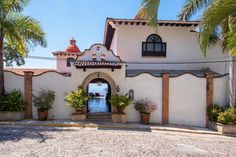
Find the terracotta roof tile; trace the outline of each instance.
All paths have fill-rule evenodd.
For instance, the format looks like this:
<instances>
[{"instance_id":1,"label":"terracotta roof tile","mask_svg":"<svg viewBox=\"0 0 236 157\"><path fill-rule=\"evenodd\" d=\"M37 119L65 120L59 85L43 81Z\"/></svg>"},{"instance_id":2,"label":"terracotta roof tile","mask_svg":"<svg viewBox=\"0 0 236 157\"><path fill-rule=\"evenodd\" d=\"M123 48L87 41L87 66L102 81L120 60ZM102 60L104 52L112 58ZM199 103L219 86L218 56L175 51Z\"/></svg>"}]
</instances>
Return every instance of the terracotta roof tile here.
<instances>
[{"instance_id":1,"label":"terracotta roof tile","mask_svg":"<svg viewBox=\"0 0 236 157\"><path fill-rule=\"evenodd\" d=\"M122 62L108 61L78 61L73 64L77 67L75 68L121 68L122 64Z\"/></svg>"},{"instance_id":2,"label":"terracotta roof tile","mask_svg":"<svg viewBox=\"0 0 236 157\"><path fill-rule=\"evenodd\" d=\"M15 73L19 75L24 75L24 71L30 71L34 72L34 75L38 75L48 72L57 72L56 69L33 69L19 68L5 68L4 71L7 71Z\"/></svg>"}]
</instances>

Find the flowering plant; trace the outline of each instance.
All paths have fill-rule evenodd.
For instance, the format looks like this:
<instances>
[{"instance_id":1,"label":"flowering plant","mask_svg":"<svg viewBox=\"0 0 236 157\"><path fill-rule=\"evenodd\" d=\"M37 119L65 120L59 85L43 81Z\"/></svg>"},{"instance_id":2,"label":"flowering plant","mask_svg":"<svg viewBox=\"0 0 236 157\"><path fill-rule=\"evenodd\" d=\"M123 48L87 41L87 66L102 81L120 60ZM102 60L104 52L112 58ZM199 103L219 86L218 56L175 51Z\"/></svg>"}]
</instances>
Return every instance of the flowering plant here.
<instances>
[{"instance_id":1,"label":"flowering plant","mask_svg":"<svg viewBox=\"0 0 236 157\"><path fill-rule=\"evenodd\" d=\"M156 110L157 110L157 105L151 101L146 99L139 99L141 100L137 100L134 102L134 106L136 110L142 113L150 114L152 112Z\"/></svg>"}]
</instances>

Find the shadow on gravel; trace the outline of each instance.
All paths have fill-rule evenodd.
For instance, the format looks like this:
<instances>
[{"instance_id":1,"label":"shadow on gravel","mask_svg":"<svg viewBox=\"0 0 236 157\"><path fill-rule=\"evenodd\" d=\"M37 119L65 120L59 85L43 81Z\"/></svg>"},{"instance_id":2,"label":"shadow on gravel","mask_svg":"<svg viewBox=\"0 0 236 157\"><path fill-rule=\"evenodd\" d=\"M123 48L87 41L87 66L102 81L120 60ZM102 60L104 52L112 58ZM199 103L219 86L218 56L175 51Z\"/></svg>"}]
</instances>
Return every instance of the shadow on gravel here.
<instances>
[{"instance_id":1,"label":"shadow on gravel","mask_svg":"<svg viewBox=\"0 0 236 157\"><path fill-rule=\"evenodd\" d=\"M75 130L56 127L44 127L36 126L38 127L22 126L8 126L2 125L4 126L0 126L0 142L13 141L17 142L18 141L25 138L36 140L40 143L44 143L47 139L51 139L53 138L48 135L47 136L47 132L68 132L75 131Z\"/></svg>"}]
</instances>

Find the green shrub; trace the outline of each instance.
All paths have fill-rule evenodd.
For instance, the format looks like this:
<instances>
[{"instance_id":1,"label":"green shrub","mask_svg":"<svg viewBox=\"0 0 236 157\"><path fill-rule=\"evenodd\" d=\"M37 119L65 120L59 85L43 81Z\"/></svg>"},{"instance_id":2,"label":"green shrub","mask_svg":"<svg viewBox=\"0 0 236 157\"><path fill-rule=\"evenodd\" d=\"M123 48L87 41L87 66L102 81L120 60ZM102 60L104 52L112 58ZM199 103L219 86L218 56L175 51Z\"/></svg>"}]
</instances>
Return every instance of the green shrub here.
<instances>
[{"instance_id":1,"label":"green shrub","mask_svg":"<svg viewBox=\"0 0 236 157\"><path fill-rule=\"evenodd\" d=\"M65 99L65 100L68 104L68 106L69 106L76 109L85 107L87 103L88 102L90 97L86 95L88 94L81 88L77 89L77 90L70 93Z\"/></svg>"},{"instance_id":2,"label":"green shrub","mask_svg":"<svg viewBox=\"0 0 236 157\"><path fill-rule=\"evenodd\" d=\"M123 108L127 107L131 102L132 101L131 98L129 98L128 94L124 94L126 95L115 95L111 96L111 99L109 101L111 104L112 105L116 107Z\"/></svg>"},{"instance_id":3,"label":"green shrub","mask_svg":"<svg viewBox=\"0 0 236 157\"><path fill-rule=\"evenodd\" d=\"M223 108L220 106L216 104L212 104L214 105L210 105L207 110L207 112L208 116L211 121L217 122L217 119L220 113L223 112Z\"/></svg>"},{"instance_id":4,"label":"green shrub","mask_svg":"<svg viewBox=\"0 0 236 157\"><path fill-rule=\"evenodd\" d=\"M23 96L22 96L20 91L15 89L9 93L7 93L7 94L0 97L0 111L5 111L9 112L18 111L23 111L25 109L26 103L24 101Z\"/></svg>"},{"instance_id":5,"label":"green shrub","mask_svg":"<svg viewBox=\"0 0 236 157\"><path fill-rule=\"evenodd\" d=\"M52 108L52 105L55 99L55 92L51 90L44 90L42 89L37 92L37 96L33 95L33 102L35 107L39 110L43 111L48 110Z\"/></svg>"},{"instance_id":6,"label":"green shrub","mask_svg":"<svg viewBox=\"0 0 236 157\"><path fill-rule=\"evenodd\" d=\"M219 115L217 119L217 122L224 124L232 124L236 123L236 108L234 107L229 107L231 108L227 108L224 112L219 113Z\"/></svg>"}]
</instances>

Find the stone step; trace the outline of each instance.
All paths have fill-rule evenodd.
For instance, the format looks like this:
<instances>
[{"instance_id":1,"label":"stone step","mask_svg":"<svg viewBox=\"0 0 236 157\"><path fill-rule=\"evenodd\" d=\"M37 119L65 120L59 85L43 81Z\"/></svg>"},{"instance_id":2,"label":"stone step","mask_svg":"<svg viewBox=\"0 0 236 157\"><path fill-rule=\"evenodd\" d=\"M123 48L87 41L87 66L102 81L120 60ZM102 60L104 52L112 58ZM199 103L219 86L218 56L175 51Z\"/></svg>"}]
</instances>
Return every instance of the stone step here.
<instances>
[{"instance_id":1,"label":"stone step","mask_svg":"<svg viewBox=\"0 0 236 157\"><path fill-rule=\"evenodd\" d=\"M89 113L86 115L86 119L89 120L94 120L97 121L95 120L102 121L111 121L111 113Z\"/></svg>"}]
</instances>

